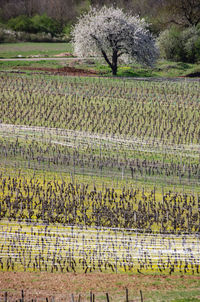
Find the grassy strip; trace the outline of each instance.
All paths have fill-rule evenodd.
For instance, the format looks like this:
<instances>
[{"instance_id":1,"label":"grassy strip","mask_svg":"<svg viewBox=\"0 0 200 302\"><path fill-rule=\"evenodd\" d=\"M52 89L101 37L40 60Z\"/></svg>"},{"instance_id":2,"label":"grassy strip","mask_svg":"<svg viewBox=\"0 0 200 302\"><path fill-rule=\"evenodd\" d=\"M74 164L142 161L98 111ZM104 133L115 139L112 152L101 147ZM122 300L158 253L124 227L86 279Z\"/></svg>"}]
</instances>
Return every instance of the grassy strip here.
<instances>
[{"instance_id":1,"label":"grassy strip","mask_svg":"<svg viewBox=\"0 0 200 302\"><path fill-rule=\"evenodd\" d=\"M186 77L195 74L200 73L199 64L193 64L178 62L172 62L160 60L155 67L151 69L143 67L137 64L132 64L128 66L120 66L118 70L118 77L129 77L148 78L152 77L154 78L158 78L162 77L167 78ZM61 68L65 66L73 65L73 67L87 70L92 69L98 72L100 76L110 77L112 74L108 66L103 63L94 62L94 59L90 60L80 61L72 58L71 62L75 61L73 64L68 61L49 61L41 60L36 62L32 61L24 61L0 62L0 70L11 69L15 70L25 66L28 67L35 68L39 67L46 68L44 67L53 68Z\"/></svg>"},{"instance_id":2,"label":"grassy strip","mask_svg":"<svg viewBox=\"0 0 200 302\"><path fill-rule=\"evenodd\" d=\"M19 43L2 43L0 46L0 58L16 58L19 56L26 57L39 55L48 57L63 53L71 53L72 51L72 45L69 43L47 43L37 42L39 43L33 42L23 42Z\"/></svg>"},{"instance_id":3,"label":"grassy strip","mask_svg":"<svg viewBox=\"0 0 200 302\"><path fill-rule=\"evenodd\" d=\"M67 63L60 61L49 61L42 60L38 61L34 61L36 62L30 61L0 61L0 70L5 71L3 70L12 71L20 71L26 74L36 73L35 72L39 73L41 72L35 71L24 70L21 68L25 67L38 68L36 67L43 68L53 68L58 69L56 68L61 68Z\"/></svg>"}]
</instances>

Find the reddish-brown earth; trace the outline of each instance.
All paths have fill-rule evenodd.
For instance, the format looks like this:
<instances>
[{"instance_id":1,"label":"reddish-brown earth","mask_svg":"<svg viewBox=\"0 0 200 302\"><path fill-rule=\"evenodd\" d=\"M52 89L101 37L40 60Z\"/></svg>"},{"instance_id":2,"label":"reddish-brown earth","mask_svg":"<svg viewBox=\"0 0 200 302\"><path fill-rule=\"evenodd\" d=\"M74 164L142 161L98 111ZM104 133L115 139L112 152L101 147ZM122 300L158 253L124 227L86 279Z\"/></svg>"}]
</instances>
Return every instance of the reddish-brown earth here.
<instances>
[{"instance_id":1,"label":"reddish-brown earth","mask_svg":"<svg viewBox=\"0 0 200 302\"><path fill-rule=\"evenodd\" d=\"M72 67L52 68L42 67L34 67L25 66L19 68L23 70L42 71L47 72L49 73L65 75L76 76L94 76L98 74L99 73L93 70L90 70L80 69Z\"/></svg>"},{"instance_id":2,"label":"reddish-brown earth","mask_svg":"<svg viewBox=\"0 0 200 302\"><path fill-rule=\"evenodd\" d=\"M71 301L71 294L73 293L76 298L80 293L83 299L80 301L85 301L91 291L98 297L104 297L106 292L115 299L110 301L123 301L125 298L125 289L128 288L131 301L136 301L142 289L144 296L154 291L162 292L185 288L189 289L193 285L200 282L200 277L196 276L183 276L145 275L123 274L95 273L85 274L63 273L49 273L43 272L39 273L21 272L0 272L0 301L4 301L3 298L6 291L8 294L9 302L19 300L21 296L21 291L23 288L25 295L25 301L30 301L33 299L37 298L37 301L45 301L46 297L55 297L55 301Z\"/></svg>"}]
</instances>

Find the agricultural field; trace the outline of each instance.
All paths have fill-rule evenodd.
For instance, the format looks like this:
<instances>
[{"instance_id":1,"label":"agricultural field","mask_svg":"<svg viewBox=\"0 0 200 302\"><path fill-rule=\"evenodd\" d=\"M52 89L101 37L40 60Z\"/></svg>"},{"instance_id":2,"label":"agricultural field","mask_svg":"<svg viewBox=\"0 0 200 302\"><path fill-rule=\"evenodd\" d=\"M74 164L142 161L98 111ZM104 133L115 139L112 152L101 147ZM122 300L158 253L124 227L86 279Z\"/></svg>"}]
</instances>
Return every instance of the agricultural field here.
<instances>
[{"instance_id":1,"label":"agricultural field","mask_svg":"<svg viewBox=\"0 0 200 302\"><path fill-rule=\"evenodd\" d=\"M73 77L40 72L28 73L8 72L0 72L0 249L0 270L2 274L14 272L35 273L104 274L161 276L198 277L200 269L200 141L200 89L199 80L135 80L127 78ZM159 301L152 297L147 294L147 301ZM115 301L123 301L124 297L118 297ZM167 296L165 301L173 301Z\"/></svg>"},{"instance_id":2,"label":"agricultural field","mask_svg":"<svg viewBox=\"0 0 200 302\"><path fill-rule=\"evenodd\" d=\"M28 58L36 56L37 57L46 57L53 56L57 55L61 53L67 53L72 52L72 47L70 43L49 43L45 42L45 43L38 42L32 43L34 42L22 42L20 43L2 43L0 46L0 58L4 59L5 58L15 58L26 57Z\"/></svg>"},{"instance_id":3,"label":"agricultural field","mask_svg":"<svg viewBox=\"0 0 200 302\"><path fill-rule=\"evenodd\" d=\"M61 43L23 42L18 43L0 43L0 71L20 71L24 68L32 70L39 68L43 69L44 71L48 68L54 69L56 72L64 67L75 67L76 69L91 70L101 76L111 76L111 70L102 60L96 61L92 58L81 59L74 57L72 43ZM194 64L179 62L173 62L161 59L163 60L158 60L158 62L153 68L143 67L139 64L133 63L130 65L120 65L118 71L118 77L137 77L142 78L154 77L158 78L163 77L167 78L182 77L199 77L200 71L199 63Z\"/></svg>"},{"instance_id":4,"label":"agricultural field","mask_svg":"<svg viewBox=\"0 0 200 302\"><path fill-rule=\"evenodd\" d=\"M198 235L194 235L150 234L137 232L133 229L89 227L85 226L63 226L59 224L52 226L37 224L29 225L22 223L17 226L15 222L9 222L3 220L1 224L1 259L0 263L2 271L40 271L61 272L113 272L156 273L171 274L175 272L192 274L199 273L200 239Z\"/></svg>"}]
</instances>

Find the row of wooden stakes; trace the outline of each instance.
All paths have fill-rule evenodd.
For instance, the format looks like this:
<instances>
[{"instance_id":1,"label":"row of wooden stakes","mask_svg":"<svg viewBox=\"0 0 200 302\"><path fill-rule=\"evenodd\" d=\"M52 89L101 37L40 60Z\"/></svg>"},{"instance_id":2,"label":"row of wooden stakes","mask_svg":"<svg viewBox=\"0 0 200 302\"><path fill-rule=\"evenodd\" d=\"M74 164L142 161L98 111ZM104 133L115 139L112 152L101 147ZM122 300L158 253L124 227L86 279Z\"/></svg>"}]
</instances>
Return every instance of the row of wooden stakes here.
<instances>
[{"instance_id":1,"label":"row of wooden stakes","mask_svg":"<svg viewBox=\"0 0 200 302\"><path fill-rule=\"evenodd\" d=\"M143 296L142 290L140 290L140 296L139 300L137 299L129 299L129 293L127 288L126 287L125 294L125 302L135 302L133 301L141 302L139 301L143 302L144 301ZM83 301L81 297L81 294L78 295L78 298L75 298L74 294L71 294L71 300L70 298L69 302L79 302ZM15 301L17 302L26 302L24 291L23 289L21 292L21 296L20 298ZM90 291L90 295L89 302L95 302L95 294L91 292ZM56 302L56 300L55 297L51 297L51 298L46 297L45 302ZM113 301L107 292L105 295L105 300L106 302L110 302ZM4 302L9 302L9 299L8 294L9 293L5 292L4 297ZM37 302L37 301L36 297L35 299L31 299L31 302ZM59 302L59 300L57 301L58 302Z\"/></svg>"}]
</instances>

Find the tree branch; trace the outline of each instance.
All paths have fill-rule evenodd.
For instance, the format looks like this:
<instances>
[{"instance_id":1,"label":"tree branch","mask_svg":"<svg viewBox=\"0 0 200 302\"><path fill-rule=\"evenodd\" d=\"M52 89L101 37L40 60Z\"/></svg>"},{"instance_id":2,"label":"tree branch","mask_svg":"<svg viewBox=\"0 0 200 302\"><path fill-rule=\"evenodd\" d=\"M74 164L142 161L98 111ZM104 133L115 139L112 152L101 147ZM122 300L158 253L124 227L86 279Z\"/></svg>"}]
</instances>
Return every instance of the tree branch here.
<instances>
[{"instance_id":1,"label":"tree branch","mask_svg":"<svg viewBox=\"0 0 200 302\"><path fill-rule=\"evenodd\" d=\"M111 68L112 69L113 68L112 64L109 60L104 50L103 49L101 44L97 37L95 35L91 35L91 36L96 42L98 46L99 47L102 54L104 58L108 64Z\"/></svg>"}]
</instances>

